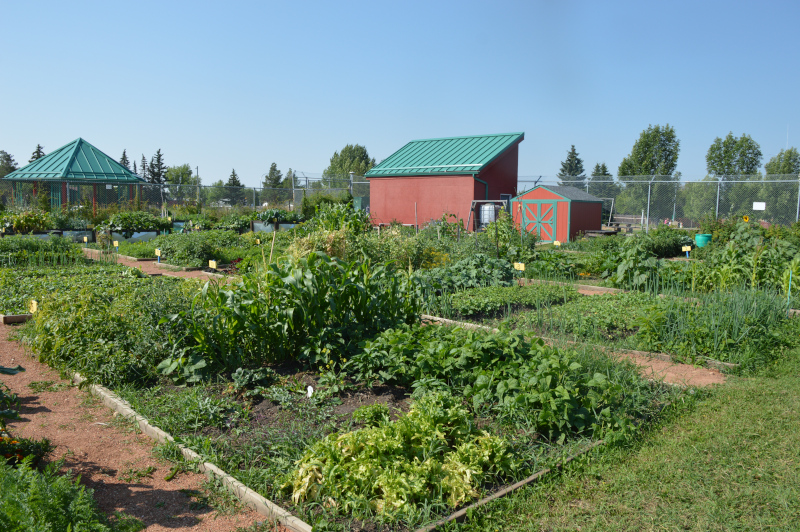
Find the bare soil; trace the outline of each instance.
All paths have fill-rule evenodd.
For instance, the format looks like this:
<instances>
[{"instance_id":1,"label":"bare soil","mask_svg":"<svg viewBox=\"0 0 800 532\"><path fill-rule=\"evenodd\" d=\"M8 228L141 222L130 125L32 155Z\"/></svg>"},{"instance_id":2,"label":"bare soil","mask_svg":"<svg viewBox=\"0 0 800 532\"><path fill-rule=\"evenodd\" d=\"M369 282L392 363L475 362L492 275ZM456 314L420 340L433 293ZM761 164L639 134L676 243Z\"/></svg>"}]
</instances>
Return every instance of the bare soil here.
<instances>
[{"instance_id":1,"label":"bare soil","mask_svg":"<svg viewBox=\"0 0 800 532\"><path fill-rule=\"evenodd\" d=\"M12 434L29 438L47 438L56 446L50 460L64 459L64 469L80 476L80 483L92 489L100 510L111 517L115 512L123 512L142 521L149 531L203 531L226 532L253 525L266 519L247 509L233 515L221 515L206 505L202 484L205 476L182 471L171 481L164 480L173 464L157 459L151 452L154 443L148 437L133 432L87 393L67 384L55 371L26 354L21 346L7 337L14 331L12 326L0 325L0 366L22 365L27 371L11 376L1 375L2 381L21 398L20 419L11 421L8 425ZM62 384L59 391L32 392L29 383L47 381Z\"/></svg>"}]
</instances>

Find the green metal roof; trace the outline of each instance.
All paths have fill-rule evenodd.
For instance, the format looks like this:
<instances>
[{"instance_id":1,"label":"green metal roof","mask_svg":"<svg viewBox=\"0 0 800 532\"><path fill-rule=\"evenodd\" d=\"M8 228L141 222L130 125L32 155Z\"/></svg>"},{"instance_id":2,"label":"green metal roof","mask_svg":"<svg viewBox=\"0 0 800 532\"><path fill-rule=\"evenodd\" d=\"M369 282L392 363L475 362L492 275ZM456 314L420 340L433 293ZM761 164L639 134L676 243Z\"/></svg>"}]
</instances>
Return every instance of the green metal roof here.
<instances>
[{"instance_id":1,"label":"green metal roof","mask_svg":"<svg viewBox=\"0 0 800 532\"><path fill-rule=\"evenodd\" d=\"M5 180L38 181L56 180L61 181L75 181L105 183L143 183L142 179L113 159L83 139L79 138L74 141L19 169L5 176Z\"/></svg>"},{"instance_id":2,"label":"green metal roof","mask_svg":"<svg viewBox=\"0 0 800 532\"><path fill-rule=\"evenodd\" d=\"M478 174L490 163L508 149L524 139L524 132L516 133L470 136L417 140L412 141L367 172L365 177L380 177L418 175Z\"/></svg>"}]
</instances>

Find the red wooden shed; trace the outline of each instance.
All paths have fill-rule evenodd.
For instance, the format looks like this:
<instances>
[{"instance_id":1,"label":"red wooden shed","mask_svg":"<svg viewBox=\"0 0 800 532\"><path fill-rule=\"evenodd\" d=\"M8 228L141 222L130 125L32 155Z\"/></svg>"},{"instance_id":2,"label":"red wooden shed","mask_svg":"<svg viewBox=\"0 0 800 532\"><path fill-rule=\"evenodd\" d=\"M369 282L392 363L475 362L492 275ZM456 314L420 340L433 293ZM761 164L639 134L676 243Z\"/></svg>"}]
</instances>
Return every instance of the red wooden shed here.
<instances>
[{"instance_id":1,"label":"red wooden shed","mask_svg":"<svg viewBox=\"0 0 800 532\"><path fill-rule=\"evenodd\" d=\"M443 214L455 214L461 219L468 219L473 200L493 200L510 199L517 193L518 145L524 138L524 133L499 134L416 140L410 142L366 173L370 186L370 210L374 223L387 223L398 221L404 224L418 225L441 218Z\"/></svg>"},{"instance_id":2,"label":"red wooden shed","mask_svg":"<svg viewBox=\"0 0 800 532\"><path fill-rule=\"evenodd\" d=\"M603 200L574 187L560 186L538 186L512 199L512 210L515 222L521 225L524 230L537 235L542 242L560 241L564 243L575 238L577 234L591 230L601 230Z\"/></svg>"}]
</instances>

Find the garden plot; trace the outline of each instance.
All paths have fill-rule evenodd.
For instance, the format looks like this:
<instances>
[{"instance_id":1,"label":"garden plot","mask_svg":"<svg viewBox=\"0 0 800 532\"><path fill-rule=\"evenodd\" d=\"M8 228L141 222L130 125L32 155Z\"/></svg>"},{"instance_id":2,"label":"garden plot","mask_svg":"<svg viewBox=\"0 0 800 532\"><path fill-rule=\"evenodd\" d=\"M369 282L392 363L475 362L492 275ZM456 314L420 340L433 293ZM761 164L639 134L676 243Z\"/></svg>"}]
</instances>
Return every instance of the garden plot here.
<instances>
[{"instance_id":1,"label":"garden plot","mask_svg":"<svg viewBox=\"0 0 800 532\"><path fill-rule=\"evenodd\" d=\"M633 427L649 421L680 392L641 379L633 365L619 364L602 353L560 351L512 334L487 335L458 329L422 327L417 323L427 288L413 277L380 266L340 262L313 254L306 259L270 265L266 273L222 286L139 278L135 283L93 284L73 279L44 299L34 321L21 330L21 335L43 361L113 387L154 423L250 487L322 529L343 530L355 527L390 530L412 529L558 461L564 452L576 452L593 440L626 437Z\"/></svg>"},{"instance_id":2,"label":"garden plot","mask_svg":"<svg viewBox=\"0 0 800 532\"><path fill-rule=\"evenodd\" d=\"M798 321L788 317L786 302L780 294L747 289L724 292L699 293L692 297L665 295L656 296L641 292L577 296L574 289L564 286L535 285L526 287L473 289L453 294L447 304L455 318L491 326L522 330L542 337L605 345L612 348L670 354L676 361L700 364L709 359L753 370L763 366L797 343ZM559 289L563 290L564 298L550 297Z\"/></svg>"}]
</instances>

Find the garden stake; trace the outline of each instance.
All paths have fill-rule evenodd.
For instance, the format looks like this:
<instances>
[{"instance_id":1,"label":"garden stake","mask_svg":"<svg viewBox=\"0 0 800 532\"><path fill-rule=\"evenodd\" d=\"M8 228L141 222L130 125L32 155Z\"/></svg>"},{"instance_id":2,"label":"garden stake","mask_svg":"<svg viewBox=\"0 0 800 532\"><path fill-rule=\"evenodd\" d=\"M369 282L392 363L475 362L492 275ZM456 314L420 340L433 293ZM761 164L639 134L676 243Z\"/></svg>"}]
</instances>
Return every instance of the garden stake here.
<instances>
[{"instance_id":1,"label":"garden stake","mask_svg":"<svg viewBox=\"0 0 800 532\"><path fill-rule=\"evenodd\" d=\"M269 262L271 264L273 255L274 245L276 234L277 231L273 231L273 235L271 247Z\"/></svg>"},{"instance_id":2,"label":"garden stake","mask_svg":"<svg viewBox=\"0 0 800 532\"><path fill-rule=\"evenodd\" d=\"M791 305L790 303L791 295L792 279L792 275L793 271L790 265L790 274L788 291L787 296L787 316L791 315L790 314Z\"/></svg>"}]
</instances>

